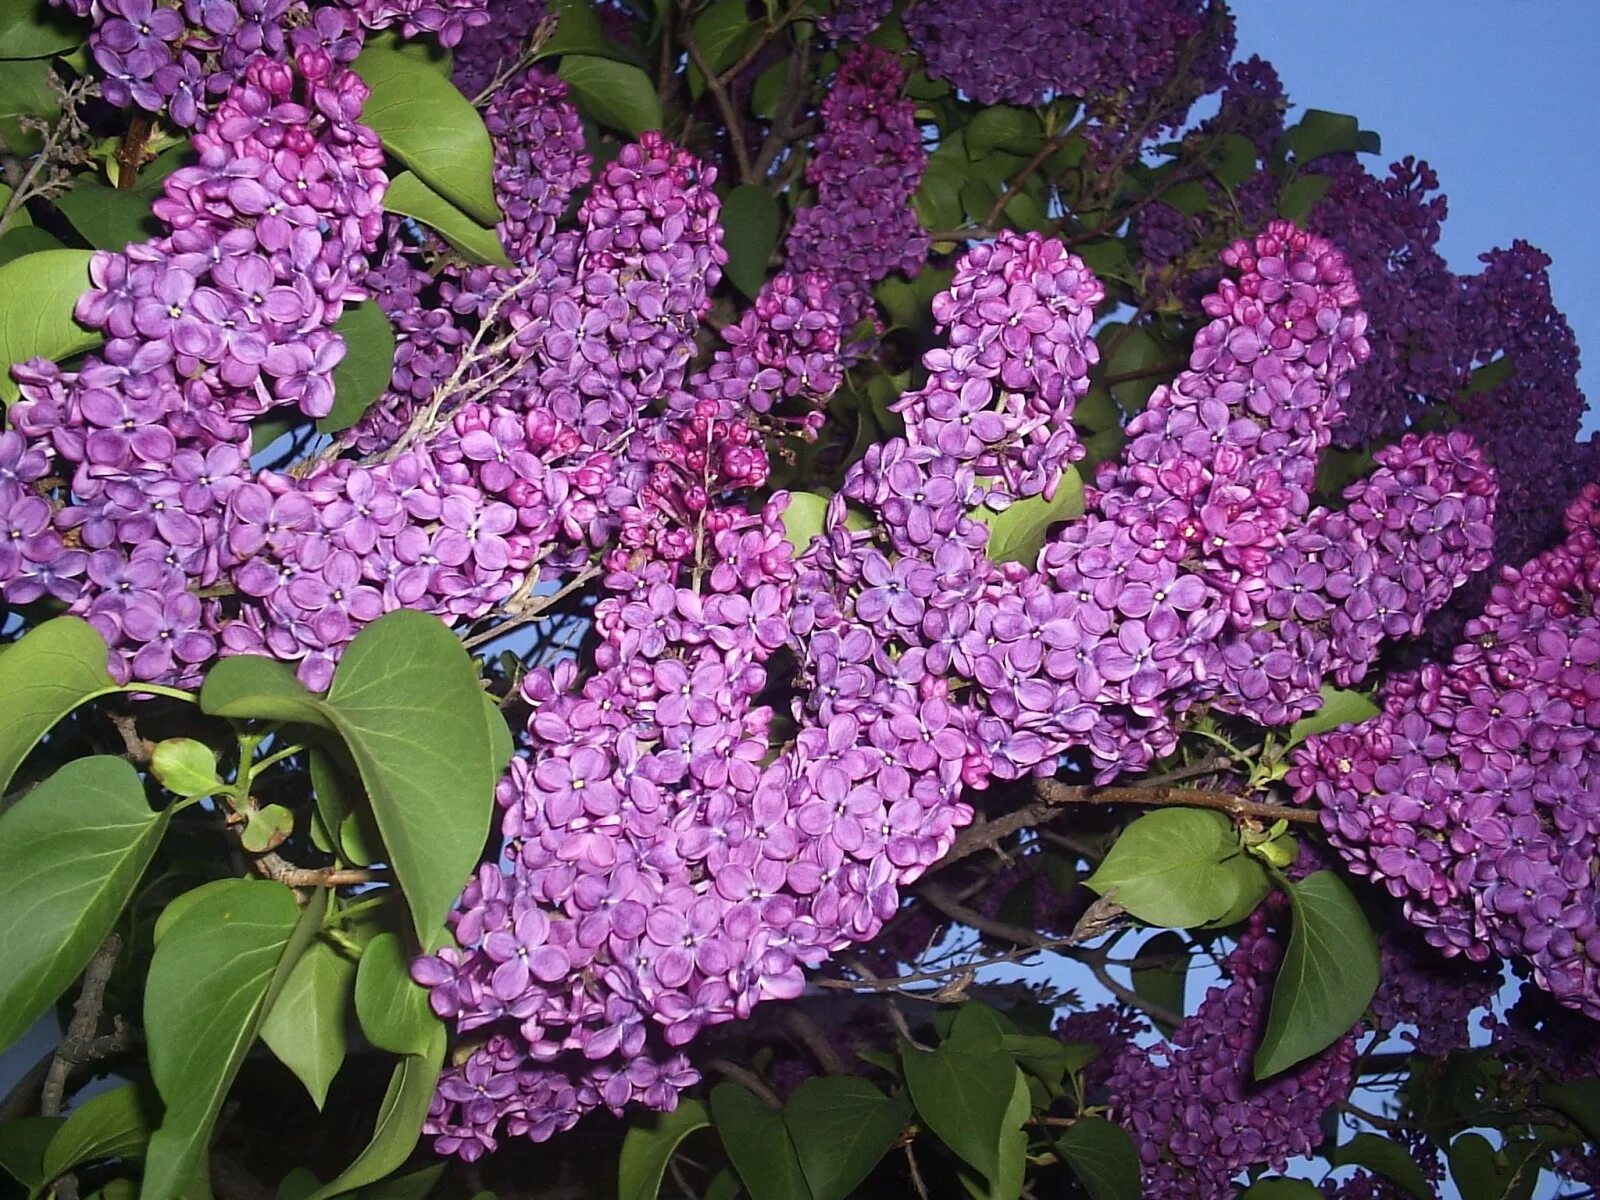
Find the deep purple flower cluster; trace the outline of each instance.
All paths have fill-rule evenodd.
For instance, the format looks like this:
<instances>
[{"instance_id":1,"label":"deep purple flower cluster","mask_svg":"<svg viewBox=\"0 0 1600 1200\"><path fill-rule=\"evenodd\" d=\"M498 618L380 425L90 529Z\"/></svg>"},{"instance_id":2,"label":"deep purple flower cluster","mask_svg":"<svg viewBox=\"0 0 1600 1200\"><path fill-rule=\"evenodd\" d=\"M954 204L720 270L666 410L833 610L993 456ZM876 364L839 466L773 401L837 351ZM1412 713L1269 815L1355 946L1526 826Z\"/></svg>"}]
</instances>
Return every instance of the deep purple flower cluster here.
<instances>
[{"instance_id":1,"label":"deep purple flower cluster","mask_svg":"<svg viewBox=\"0 0 1600 1200\"><path fill-rule=\"evenodd\" d=\"M909 203L919 185L927 157L915 117L915 102L899 96L907 75L892 54L871 46L851 50L844 58L820 110L822 127L805 174L817 191L815 204L797 209L786 240L787 268L794 272L818 272L827 277L839 304L841 325L847 336L872 309L870 287L894 271L915 274L928 253L929 242Z\"/></svg>"},{"instance_id":2,"label":"deep purple flower cluster","mask_svg":"<svg viewBox=\"0 0 1600 1200\"><path fill-rule=\"evenodd\" d=\"M1379 1031L1395 1035L1413 1046L1418 1054L1437 1059L1472 1045L1473 1016L1491 1002L1502 981L1498 966L1447 959L1423 941L1416 931L1403 926L1380 936L1381 963L1380 984L1370 1006Z\"/></svg>"},{"instance_id":3,"label":"deep purple flower cluster","mask_svg":"<svg viewBox=\"0 0 1600 1200\"><path fill-rule=\"evenodd\" d=\"M495 0L491 21L469 26L455 45L452 78L459 90L469 98L479 97L494 86L503 73L515 65L528 48L534 34L551 16L544 0Z\"/></svg>"},{"instance_id":4,"label":"deep purple flower cluster","mask_svg":"<svg viewBox=\"0 0 1600 1200\"><path fill-rule=\"evenodd\" d=\"M1301 751L1289 778L1299 800L1320 802L1325 830L1353 872L1370 877L1404 902L1406 916L1443 952L1481 962L1493 954L1527 960L1536 982L1563 1003L1591 1016L1600 1015L1600 902L1591 868L1600 832L1600 621L1593 609L1600 582L1600 485L1589 485L1567 512L1568 540L1519 569L1505 568L1481 617L1467 623L1465 640L1447 664L1431 664L1385 685L1382 714L1356 727L1318 736Z\"/></svg>"},{"instance_id":5,"label":"deep purple flower cluster","mask_svg":"<svg viewBox=\"0 0 1600 1200\"><path fill-rule=\"evenodd\" d=\"M818 23L824 33L836 41L862 41L876 30L894 9L893 0L836 0L831 11L820 17Z\"/></svg>"},{"instance_id":6,"label":"deep purple flower cluster","mask_svg":"<svg viewBox=\"0 0 1600 1200\"><path fill-rule=\"evenodd\" d=\"M194 142L200 162L170 174L154 208L171 232L158 240L95 256L90 271L94 286L77 304L77 320L106 334L106 345L72 373L40 360L15 368L23 396L10 414L15 427L67 482L49 493L48 521L41 526L37 495L7 519L30 534L6 594L11 600L47 590L96 625L112 647L115 672L152 681L190 680L216 651L222 604L196 593L223 583L229 555L229 503L248 477L249 421L274 407L293 406L308 417L327 414L334 394L330 375L345 349L331 327L348 301L360 299L367 254L381 229L379 204L386 183L377 136L356 122L366 86L319 50L301 48L291 66L255 58Z\"/></svg>"},{"instance_id":7,"label":"deep purple flower cluster","mask_svg":"<svg viewBox=\"0 0 1600 1200\"><path fill-rule=\"evenodd\" d=\"M1029 0L976 4L959 0L926 0L907 11L904 21L913 47L923 56L929 75L942 79L981 104L1007 103L1032 107L1056 96L1079 97L1124 121L1142 122L1148 117L1166 124L1182 121L1189 101L1147 115L1145 109L1174 79L1182 63L1185 84L1197 88L1196 95L1216 88L1226 76L1232 45L1232 21L1224 9L1205 0ZM1187 54L1190 41L1198 40L1197 51Z\"/></svg>"},{"instance_id":8,"label":"deep purple flower cluster","mask_svg":"<svg viewBox=\"0 0 1600 1200\"><path fill-rule=\"evenodd\" d=\"M1317 1055L1263 1082L1253 1079L1252 1061L1266 1022L1269 995L1283 953L1277 939L1267 931L1265 913L1257 913L1224 964L1229 982L1214 988L1166 1041L1150 1046L1130 1045L1118 1058L1108 1083L1114 1115L1130 1130L1139 1149L1146 1197L1152 1200L1227 1200L1236 1194L1236 1178L1247 1169L1264 1165L1282 1173L1290 1158L1308 1153L1323 1141L1321 1117L1327 1106L1348 1096L1352 1083L1357 1041L1354 1030Z\"/></svg>"},{"instance_id":9,"label":"deep purple flower cluster","mask_svg":"<svg viewBox=\"0 0 1600 1200\"><path fill-rule=\"evenodd\" d=\"M567 100L567 85L552 73L532 67L494 93L484 111L484 122L493 140L495 160L494 177L496 196L504 215L498 232L512 262L530 266L539 250L554 234L557 221L565 214L570 198L588 181L591 165L578 112Z\"/></svg>"}]
</instances>

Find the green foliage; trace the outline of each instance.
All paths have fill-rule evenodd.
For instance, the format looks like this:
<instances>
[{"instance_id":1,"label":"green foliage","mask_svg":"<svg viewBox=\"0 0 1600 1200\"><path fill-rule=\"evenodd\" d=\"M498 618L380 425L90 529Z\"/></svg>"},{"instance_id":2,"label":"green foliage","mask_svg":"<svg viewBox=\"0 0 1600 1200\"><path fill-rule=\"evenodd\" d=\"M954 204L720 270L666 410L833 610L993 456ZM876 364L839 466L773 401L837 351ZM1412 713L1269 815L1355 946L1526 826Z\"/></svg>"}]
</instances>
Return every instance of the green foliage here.
<instances>
[{"instance_id":1,"label":"green foliage","mask_svg":"<svg viewBox=\"0 0 1600 1200\"><path fill-rule=\"evenodd\" d=\"M152 957L145 993L144 1016L151 1075L166 1107L160 1126L150 1140L141 1200L174 1200L203 1167L204 1154L220 1106L274 998L319 925L327 896L320 890L302 912L289 888L266 880L236 880L229 888L213 891L174 922Z\"/></svg>"},{"instance_id":2,"label":"green foliage","mask_svg":"<svg viewBox=\"0 0 1600 1200\"><path fill-rule=\"evenodd\" d=\"M10 378L9 366L38 357L58 361L99 345L104 340L99 332L88 330L74 320L73 311L81 294L89 287L88 268L91 253L82 249L42 250L0 266L0 369L0 399L9 404L20 396L17 384Z\"/></svg>"},{"instance_id":3,"label":"green foliage","mask_svg":"<svg viewBox=\"0 0 1600 1200\"><path fill-rule=\"evenodd\" d=\"M1219 813L1199 809L1168 808L1145 814L1127 827L1086 884L1150 925L1185 928L1206 924L1233 912L1245 901L1253 908L1266 890L1261 868L1242 855L1238 840L1228 820Z\"/></svg>"},{"instance_id":4,"label":"green foliage","mask_svg":"<svg viewBox=\"0 0 1600 1200\"><path fill-rule=\"evenodd\" d=\"M319 1110L324 1106L329 1086L346 1058L346 1029L356 980L357 964L329 941L315 939L297 961L259 1030L262 1041L299 1078Z\"/></svg>"},{"instance_id":5,"label":"green foliage","mask_svg":"<svg viewBox=\"0 0 1600 1200\"><path fill-rule=\"evenodd\" d=\"M1074 1171L1091 1200L1137 1200L1141 1193L1139 1157L1131 1138L1121 1126L1100 1118L1081 1117L1056 1140L1058 1150Z\"/></svg>"},{"instance_id":6,"label":"green foliage","mask_svg":"<svg viewBox=\"0 0 1600 1200\"><path fill-rule=\"evenodd\" d=\"M66 1123L61 1117L25 1117L0 1124L0 1167L32 1192L48 1182L44 1166L44 1158L56 1133Z\"/></svg>"},{"instance_id":7,"label":"green foliage","mask_svg":"<svg viewBox=\"0 0 1600 1200\"><path fill-rule=\"evenodd\" d=\"M201 797L215 794L226 787L218 777L216 755L205 743L190 738L165 739L154 747L150 760L151 773L163 787L181 797Z\"/></svg>"},{"instance_id":8,"label":"green foliage","mask_svg":"<svg viewBox=\"0 0 1600 1200\"><path fill-rule=\"evenodd\" d=\"M355 425L370 406L378 400L390 383L396 344L395 334L389 320L377 302L369 300L348 306L334 328L345 340L346 355L333 371L335 394L333 407L328 415L316 421L319 433L337 433Z\"/></svg>"},{"instance_id":9,"label":"green foliage","mask_svg":"<svg viewBox=\"0 0 1600 1200\"><path fill-rule=\"evenodd\" d=\"M1348 1142L1327 1151L1328 1162L1336 1166L1353 1165L1363 1167L1395 1184L1417 1200L1433 1200L1435 1192L1415 1160L1407 1150L1397 1142L1373 1133L1359 1133Z\"/></svg>"},{"instance_id":10,"label":"green foliage","mask_svg":"<svg viewBox=\"0 0 1600 1200\"><path fill-rule=\"evenodd\" d=\"M481 852L488 834L494 786L504 762L492 737L473 663L453 634L434 616L400 609L365 627L345 651L325 699L304 690L286 665L263 658L241 657L222 661L209 675L200 695L203 709L215 715L299 722L338 732L360 775L421 941L429 948L438 943L444 919Z\"/></svg>"},{"instance_id":11,"label":"green foliage","mask_svg":"<svg viewBox=\"0 0 1600 1200\"><path fill-rule=\"evenodd\" d=\"M992 562L1020 562L1031 566L1036 562L1054 525L1081 517L1084 512L1084 484L1076 470L1068 465L1052 497L1037 495L1014 502L1001 513L980 505L968 514L989 526L989 539L985 553Z\"/></svg>"},{"instance_id":12,"label":"green foliage","mask_svg":"<svg viewBox=\"0 0 1600 1200\"><path fill-rule=\"evenodd\" d=\"M42 1159L42 1175L45 1180L52 1180L82 1163L111 1158L128 1160L142 1158L152 1133L159 1108L147 1090L139 1085L128 1084L102 1093L77 1106L51 1139Z\"/></svg>"},{"instance_id":13,"label":"green foliage","mask_svg":"<svg viewBox=\"0 0 1600 1200\"><path fill-rule=\"evenodd\" d=\"M968 1049L959 1042L948 1042L931 1051L907 1046L900 1056L905 1079L919 1115L933 1133L959 1157L992 1183L999 1179L1002 1165L1002 1139L1020 1072L1009 1055Z\"/></svg>"},{"instance_id":14,"label":"green foliage","mask_svg":"<svg viewBox=\"0 0 1600 1200\"><path fill-rule=\"evenodd\" d=\"M1296 883L1285 883L1293 911L1293 931L1275 985L1267 1024L1255 1061L1256 1078L1266 1078L1320 1051L1345 1034L1362 1015L1378 986L1379 960L1376 942L1366 917L1345 884L1331 871L1319 871Z\"/></svg>"},{"instance_id":15,"label":"green foliage","mask_svg":"<svg viewBox=\"0 0 1600 1200\"><path fill-rule=\"evenodd\" d=\"M724 1081L712 1088L710 1094L710 1110L719 1136L736 1171L753 1200L813 1200L797 1151L780 1112L739 1084Z\"/></svg>"},{"instance_id":16,"label":"green foliage","mask_svg":"<svg viewBox=\"0 0 1600 1200\"><path fill-rule=\"evenodd\" d=\"M1310 736L1367 720L1379 713L1378 707L1361 693L1324 684L1322 691L1322 707L1292 725L1289 732L1289 745L1296 745Z\"/></svg>"},{"instance_id":17,"label":"green foliage","mask_svg":"<svg viewBox=\"0 0 1600 1200\"><path fill-rule=\"evenodd\" d=\"M411 980L409 968L410 956L400 938L392 933L382 933L372 940L363 952L354 984L354 1005L364 1034L375 1046L400 1054L424 1054L441 1026L429 1006L426 991Z\"/></svg>"},{"instance_id":18,"label":"green foliage","mask_svg":"<svg viewBox=\"0 0 1600 1200\"><path fill-rule=\"evenodd\" d=\"M122 912L165 832L171 812L151 812L134 769L123 759L106 756L75 760L24 796L0 820L0 912L7 914L6 970L0 973L0 1050L13 1044L83 970Z\"/></svg>"},{"instance_id":19,"label":"green foliage","mask_svg":"<svg viewBox=\"0 0 1600 1200\"><path fill-rule=\"evenodd\" d=\"M655 1114L645 1122L633 1124L624 1139L619 1158L618 1200L656 1200L668 1164L682 1142L691 1134L712 1125L710 1115L704 1105L692 1098L683 1098L672 1113Z\"/></svg>"},{"instance_id":20,"label":"green foliage","mask_svg":"<svg viewBox=\"0 0 1600 1200\"><path fill-rule=\"evenodd\" d=\"M36 627L15 644L0 653L0 697L4 697L4 721L0 723L0 791L6 788L27 754L59 720L86 701L118 689L107 670L107 649L102 637L86 622L75 617L61 617Z\"/></svg>"},{"instance_id":21,"label":"green foliage","mask_svg":"<svg viewBox=\"0 0 1600 1200\"><path fill-rule=\"evenodd\" d=\"M1138 951L1138 958L1149 964L1133 967L1130 973L1135 994L1144 1000L1169 1013L1184 1013L1188 970L1190 965L1190 945L1176 932L1161 932L1142 943ZM1153 1018L1164 1034L1171 1036L1172 1028L1158 1018Z\"/></svg>"},{"instance_id":22,"label":"green foliage","mask_svg":"<svg viewBox=\"0 0 1600 1200\"><path fill-rule=\"evenodd\" d=\"M1530 1200L1540 1175L1536 1159L1541 1152L1537 1145L1528 1141L1509 1140L1498 1150L1479 1133L1464 1133L1451 1143L1447 1152L1451 1178L1463 1200Z\"/></svg>"},{"instance_id":23,"label":"green foliage","mask_svg":"<svg viewBox=\"0 0 1600 1200\"><path fill-rule=\"evenodd\" d=\"M386 211L410 217L430 227L469 262L484 263L506 267L511 266L495 230L482 224L429 186L413 172L402 172L392 179L383 199Z\"/></svg>"},{"instance_id":24,"label":"green foliage","mask_svg":"<svg viewBox=\"0 0 1600 1200\"><path fill-rule=\"evenodd\" d=\"M81 44L88 34L84 21L63 8L50 6L30 0L0 0L0 59L7 60L43 58L69 50Z\"/></svg>"},{"instance_id":25,"label":"green foliage","mask_svg":"<svg viewBox=\"0 0 1600 1200\"><path fill-rule=\"evenodd\" d=\"M748 297L754 298L765 281L769 256L777 244L782 222L782 218L778 202L766 188L745 184L732 190L723 203L720 219L724 230L724 245L730 258L723 270L728 279Z\"/></svg>"},{"instance_id":26,"label":"green foliage","mask_svg":"<svg viewBox=\"0 0 1600 1200\"><path fill-rule=\"evenodd\" d=\"M790 492L789 503L783 514L785 534L797 557L809 548L814 538L822 534L830 497L819 492Z\"/></svg>"},{"instance_id":27,"label":"green foliage","mask_svg":"<svg viewBox=\"0 0 1600 1200\"><path fill-rule=\"evenodd\" d=\"M898 1138L910 1118L910 1106L903 1093L891 1099L871 1083L853 1076L810 1078L799 1085L786 1102L781 1116L795 1149L813 1200L844 1200L855 1191Z\"/></svg>"},{"instance_id":28,"label":"green foliage","mask_svg":"<svg viewBox=\"0 0 1600 1200\"><path fill-rule=\"evenodd\" d=\"M602 125L635 136L650 129L660 129L664 123L661 105L652 82L638 67L610 59L587 55L568 55L561 60L558 73L568 85L573 101L585 115Z\"/></svg>"},{"instance_id":29,"label":"green foliage","mask_svg":"<svg viewBox=\"0 0 1600 1200\"><path fill-rule=\"evenodd\" d=\"M444 1028L441 1024L435 1030L424 1053L403 1056L395 1068L378 1111L372 1138L356 1160L336 1178L313 1193L307 1200L323 1200L376 1183L401 1166L416 1146L443 1062L447 1040Z\"/></svg>"},{"instance_id":30,"label":"green foliage","mask_svg":"<svg viewBox=\"0 0 1600 1200\"><path fill-rule=\"evenodd\" d=\"M424 61L378 46L369 46L356 58L353 67L372 90L362 109L361 121L378 133L386 150L411 170L423 182L479 223L491 225L501 219L492 183L493 153L487 130L473 105L445 78Z\"/></svg>"}]
</instances>

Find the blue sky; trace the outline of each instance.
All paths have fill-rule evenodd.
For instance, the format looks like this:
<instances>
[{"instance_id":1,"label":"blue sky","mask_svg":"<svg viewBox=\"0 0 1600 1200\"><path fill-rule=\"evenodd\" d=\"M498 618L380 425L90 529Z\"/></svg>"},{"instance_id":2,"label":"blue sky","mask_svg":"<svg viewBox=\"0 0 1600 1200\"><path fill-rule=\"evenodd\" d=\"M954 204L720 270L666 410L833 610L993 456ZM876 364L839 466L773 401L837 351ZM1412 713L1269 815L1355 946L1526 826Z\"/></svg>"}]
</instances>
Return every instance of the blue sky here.
<instances>
[{"instance_id":1,"label":"blue sky","mask_svg":"<svg viewBox=\"0 0 1600 1200\"><path fill-rule=\"evenodd\" d=\"M1522 237L1551 254L1554 297L1572 323L1585 358L1581 381L1592 403L1585 429L1600 430L1600 299L1595 271L1600 264L1600 222L1594 217L1600 177L1596 124L1600 114L1600 0L1235 0L1240 57L1258 53L1275 64L1293 103L1354 114L1383 137L1383 165L1411 153L1435 167L1451 207L1440 247L1454 270L1475 273L1477 254Z\"/></svg>"}]
</instances>

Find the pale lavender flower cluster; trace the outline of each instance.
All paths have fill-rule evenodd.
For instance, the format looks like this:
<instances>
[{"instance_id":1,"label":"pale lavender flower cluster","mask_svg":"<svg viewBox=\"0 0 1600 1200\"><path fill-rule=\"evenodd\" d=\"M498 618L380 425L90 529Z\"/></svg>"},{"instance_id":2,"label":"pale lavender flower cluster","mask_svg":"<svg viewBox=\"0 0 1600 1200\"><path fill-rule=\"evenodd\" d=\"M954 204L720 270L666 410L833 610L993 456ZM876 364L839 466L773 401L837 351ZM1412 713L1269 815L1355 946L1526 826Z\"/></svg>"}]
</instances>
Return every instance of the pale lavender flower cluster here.
<instances>
[{"instance_id":1,"label":"pale lavender flower cluster","mask_svg":"<svg viewBox=\"0 0 1600 1200\"><path fill-rule=\"evenodd\" d=\"M1481 617L1467 623L1466 637L1448 664L1430 664L1385 686L1382 714L1356 727L1314 737L1299 754L1289 778L1299 800L1320 802L1328 836L1353 872L1370 877L1404 902L1406 916L1443 953L1482 962L1492 954L1526 960L1536 982L1563 1003L1592 1017L1600 1015L1600 900L1591 869L1600 833L1600 624L1593 609L1600 582L1600 485L1589 485L1567 512L1568 540L1519 569L1505 568Z\"/></svg>"},{"instance_id":2,"label":"pale lavender flower cluster","mask_svg":"<svg viewBox=\"0 0 1600 1200\"><path fill-rule=\"evenodd\" d=\"M1352 1086L1357 1042L1354 1030L1318 1054L1263 1082L1253 1078L1252 1062L1267 1020L1269 995L1282 957L1281 944L1266 928L1266 912L1258 912L1223 965L1229 982L1213 988L1168 1040L1151 1046L1131 1045L1118 1057L1108 1083L1113 1113L1130 1131L1140 1152L1145 1196L1151 1200L1230 1200L1237 1192L1236 1178L1250 1168L1265 1166L1282 1173L1290 1159L1310 1152L1323 1141L1322 1114L1329 1105L1347 1097Z\"/></svg>"},{"instance_id":3,"label":"pale lavender flower cluster","mask_svg":"<svg viewBox=\"0 0 1600 1200\"><path fill-rule=\"evenodd\" d=\"M793 272L820 272L828 278L838 302L842 327L847 337L861 319L873 312L870 287L896 270L914 275L927 255L929 242L909 202L919 186L927 158L915 117L915 102L899 96L907 75L892 53L873 47L860 47L846 54L820 110L822 131L816 138L806 177L817 190L815 204L797 209L786 240L787 268Z\"/></svg>"},{"instance_id":4,"label":"pale lavender flower cluster","mask_svg":"<svg viewBox=\"0 0 1600 1200\"><path fill-rule=\"evenodd\" d=\"M14 369L23 395L10 414L15 429L52 460L52 473L68 481L51 494L49 523L62 546L48 557L36 502L11 517L34 532L16 576L6 581L8 599L47 590L97 627L113 648L112 667L123 678L188 682L216 651L222 602L197 594L224 583L229 501L248 477L249 420L281 405L321 417L333 403L331 373L346 349L331 327L348 301L360 299L366 256L381 230L379 205L386 183L377 136L357 123L366 85L319 50L301 48L290 65L255 58L194 142L200 162L170 174L154 209L171 233L152 242L94 256L90 271L94 286L76 305L77 320L106 334L106 345L71 373L41 359Z\"/></svg>"},{"instance_id":5,"label":"pale lavender flower cluster","mask_svg":"<svg viewBox=\"0 0 1600 1200\"><path fill-rule=\"evenodd\" d=\"M216 98L229 91L247 62L260 55L280 59L291 49L320 48L338 63L349 63L361 50L363 29L380 29L399 24L407 35L434 32L446 46L453 44L467 27L489 21L484 0L346 0L315 7L302 0L53 0L94 21L89 45L102 75L102 94L114 105L134 104L189 129L205 122Z\"/></svg>"},{"instance_id":6,"label":"pale lavender flower cluster","mask_svg":"<svg viewBox=\"0 0 1600 1200\"><path fill-rule=\"evenodd\" d=\"M904 21L913 47L923 56L929 75L942 79L981 104L1006 103L1032 107L1058 95L1094 101L1115 98L1117 110L1134 119L1171 81L1183 62L1187 81L1204 93L1224 80L1232 47L1231 17L1207 0L1038 0L973 3L968 0L926 0L907 11ZM1156 114L1165 122L1180 122L1188 105ZM1185 59L1186 44L1201 38L1201 50Z\"/></svg>"}]
</instances>

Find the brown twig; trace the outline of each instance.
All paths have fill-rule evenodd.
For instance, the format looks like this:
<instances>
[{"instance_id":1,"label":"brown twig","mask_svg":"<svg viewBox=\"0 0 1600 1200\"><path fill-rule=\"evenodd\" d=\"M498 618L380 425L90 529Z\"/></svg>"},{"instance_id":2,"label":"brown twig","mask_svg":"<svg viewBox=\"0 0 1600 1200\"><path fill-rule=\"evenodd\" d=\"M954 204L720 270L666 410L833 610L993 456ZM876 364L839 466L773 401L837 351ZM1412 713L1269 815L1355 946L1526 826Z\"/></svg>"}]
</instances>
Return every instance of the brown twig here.
<instances>
[{"instance_id":1,"label":"brown twig","mask_svg":"<svg viewBox=\"0 0 1600 1200\"><path fill-rule=\"evenodd\" d=\"M1125 804L1160 807L1183 806L1219 811L1236 819L1273 822L1281 820L1294 824L1320 824L1320 815L1314 810L1257 802L1228 791L1169 787L1135 787L1095 789L1071 786L1052 779L1040 781L1035 785L1037 793L1050 805L1065 805L1079 803L1102 804Z\"/></svg>"},{"instance_id":2,"label":"brown twig","mask_svg":"<svg viewBox=\"0 0 1600 1200\"><path fill-rule=\"evenodd\" d=\"M768 27L757 41L738 59L722 73L721 79L725 82L734 79L740 72L754 61L765 48L811 0L796 0L789 9L773 24Z\"/></svg>"},{"instance_id":3,"label":"brown twig","mask_svg":"<svg viewBox=\"0 0 1600 1200\"><path fill-rule=\"evenodd\" d=\"M764 179L789 138L799 133L793 122L807 93L801 86L809 61L809 46L803 45L795 48L788 61L782 95L770 129L759 150L752 167L753 178Z\"/></svg>"},{"instance_id":4,"label":"brown twig","mask_svg":"<svg viewBox=\"0 0 1600 1200\"><path fill-rule=\"evenodd\" d=\"M142 768L149 765L154 745L138 734L136 727L136 718L128 714L110 714L109 719L122 739L125 747L125 755L129 762L136 767Z\"/></svg>"},{"instance_id":5,"label":"brown twig","mask_svg":"<svg viewBox=\"0 0 1600 1200\"><path fill-rule=\"evenodd\" d=\"M385 881L390 878L388 872L381 870L346 868L309 868L279 867L272 870L268 877L294 888L353 886L372 882Z\"/></svg>"},{"instance_id":6,"label":"brown twig","mask_svg":"<svg viewBox=\"0 0 1600 1200\"><path fill-rule=\"evenodd\" d=\"M507 619L492 628L462 639L463 647L469 651L494 640L516 628L536 620L557 603L580 590L601 573L601 567L592 565L586 568L556 592L546 597L530 598L519 611L508 614ZM536 573L529 580L537 581Z\"/></svg>"},{"instance_id":7,"label":"brown twig","mask_svg":"<svg viewBox=\"0 0 1600 1200\"><path fill-rule=\"evenodd\" d=\"M907 1162L912 1183L919 1200L930 1200L930 1193L921 1175L911 1142L907 1141L903 1147Z\"/></svg>"},{"instance_id":8,"label":"brown twig","mask_svg":"<svg viewBox=\"0 0 1600 1200\"><path fill-rule=\"evenodd\" d=\"M785 1009L784 1024L789 1033L811 1053L825 1074L838 1076L849 1073L841 1057L828 1040L825 1033L815 1020L802 1010L790 1006Z\"/></svg>"},{"instance_id":9,"label":"brown twig","mask_svg":"<svg viewBox=\"0 0 1600 1200\"><path fill-rule=\"evenodd\" d=\"M755 1094L773 1110L782 1110L782 1101L767 1083L748 1069L723 1058L717 1058L709 1061L707 1065L722 1075L743 1085Z\"/></svg>"},{"instance_id":10,"label":"brown twig","mask_svg":"<svg viewBox=\"0 0 1600 1200\"><path fill-rule=\"evenodd\" d=\"M709 91L723 118L730 146L738 172L740 184L748 184L754 181L748 151L744 143L743 127L737 111L721 79L711 69L691 30L686 25L679 36L694 63L702 73L707 91Z\"/></svg>"},{"instance_id":11,"label":"brown twig","mask_svg":"<svg viewBox=\"0 0 1600 1200\"><path fill-rule=\"evenodd\" d=\"M41 1089L40 1112L43 1116L59 1116L64 1102L68 1078L73 1068L89 1061L102 1013L105 991L124 943L119 933L109 933L84 970L81 987L65 1037L55 1053Z\"/></svg>"}]
</instances>

